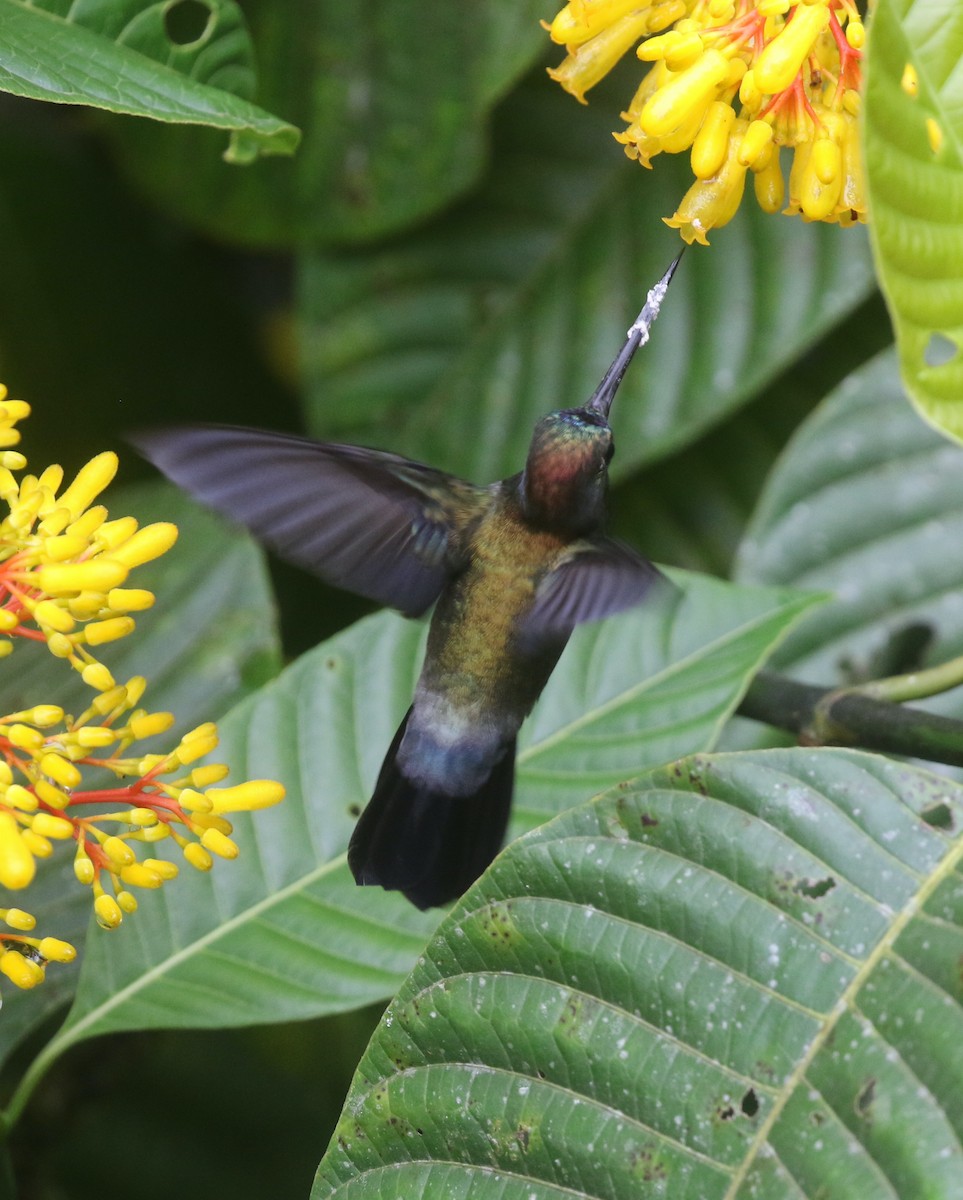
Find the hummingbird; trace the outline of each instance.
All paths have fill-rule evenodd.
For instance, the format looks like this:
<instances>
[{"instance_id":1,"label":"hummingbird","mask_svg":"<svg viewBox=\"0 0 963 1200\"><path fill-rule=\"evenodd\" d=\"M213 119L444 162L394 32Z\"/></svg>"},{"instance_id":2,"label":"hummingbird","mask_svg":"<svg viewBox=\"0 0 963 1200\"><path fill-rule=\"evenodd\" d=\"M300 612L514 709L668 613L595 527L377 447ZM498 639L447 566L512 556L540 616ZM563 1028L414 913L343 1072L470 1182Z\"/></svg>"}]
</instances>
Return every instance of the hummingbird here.
<instances>
[{"instance_id":1,"label":"hummingbird","mask_svg":"<svg viewBox=\"0 0 963 1200\"><path fill-rule=\"evenodd\" d=\"M609 464L615 451L608 413L633 354L646 340L678 262L678 257L650 292L620 351L586 405L549 413L536 423L522 472L483 487L393 453L232 426L192 424L139 433L130 439L146 458L197 500L245 526L281 557L333 583L417 618L434 603L423 666L410 707L390 744L370 799L349 840L348 863L357 883L400 891L421 910L448 903L462 894L485 870L502 847L512 802L517 731L535 704L576 625L627 610L647 598L664 577L648 560L604 533Z\"/></svg>"}]
</instances>

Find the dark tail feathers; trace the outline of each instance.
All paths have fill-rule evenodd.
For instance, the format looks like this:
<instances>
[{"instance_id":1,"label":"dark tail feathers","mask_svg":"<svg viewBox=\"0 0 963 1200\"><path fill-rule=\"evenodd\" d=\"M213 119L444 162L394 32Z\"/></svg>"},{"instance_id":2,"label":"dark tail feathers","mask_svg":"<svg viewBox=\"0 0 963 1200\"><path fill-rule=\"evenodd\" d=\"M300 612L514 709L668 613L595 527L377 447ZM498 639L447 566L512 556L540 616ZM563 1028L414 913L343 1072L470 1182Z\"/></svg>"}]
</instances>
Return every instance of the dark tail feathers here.
<instances>
[{"instance_id":1,"label":"dark tail feathers","mask_svg":"<svg viewBox=\"0 0 963 1200\"><path fill-rule=\"evenodd\" d=\"M514 777L515 741L510 744L480 791L468 796L452 796L427 789L411 782L401 773L395 758L408 721L409 710L387 753L372 798L358 821L349 845L348 862L357 883L401 891L417 908L426 909L455 900L483 873L502 847L512 801Z\"/></svg>"}]
</instances>

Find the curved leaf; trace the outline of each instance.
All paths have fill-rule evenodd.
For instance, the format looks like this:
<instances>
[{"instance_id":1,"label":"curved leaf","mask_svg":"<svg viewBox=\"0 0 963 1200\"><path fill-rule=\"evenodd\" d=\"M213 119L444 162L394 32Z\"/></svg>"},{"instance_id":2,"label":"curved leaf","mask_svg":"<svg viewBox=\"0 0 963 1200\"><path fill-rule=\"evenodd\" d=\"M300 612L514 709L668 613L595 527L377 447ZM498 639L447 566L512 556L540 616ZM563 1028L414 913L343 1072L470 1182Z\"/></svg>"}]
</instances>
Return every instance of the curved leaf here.
<instances>
[{"instance_id":1,"label":"curved leaf","mask_svg":"<svg viewBox=\"0 0 963 1200\"><path fill-rule=\"evenodd\" d=\"M144 126L116 130L126 167L163 208L221 238L284 247L334 243L383 235L433 213L472 184L482 168L486 152L485 124L490 106L531 62L545 42L537 18L551 14L543 0L477 0L473 3L421 5L415 13L407 0L381 0L376 4L346 4L341 0L253 0L245 5L258 49L262 101L299 124L305 135L300 154L289 163L263 163L243 174L228 171L206 150L209 134Z\"/></svg>"},{"instance_id":2,"label":"curved leaf","mask_svg":"<svg viewBox=\"0 0 963 1200\"><path fill-rule=\"evenodd\" d=\"M901 356L901 372L908 392L924 417L944 432L963 441L963 123L963 73L958 69L963 51L963 14L957 6L928 4L917 0L879 0L870 26L865 103L865 159L872 220L871 232L880 278L891 312ZM907 66L915 69L919 93L912 95L901 86Z\"/></svg>"},{"instance_id":3,"label":"curved leaf","mask_svg":"<svg viewBox=\"0 0 963 1200\"><path fill-rule=\"evenodd\" d=\"M810 682L829 686L880 673L873 661L886 655L887 645L911 625L927 626L934 637L925 661L932 663L963 653L963 562L957 552L963 530L963 453L924 424L903 399L894 352L886 352L853 376L802 426L775 467L741 547L736 574L743 581L825 589L835 593L834 600L792 634L774 657L774 665ZM941 711L963 714L960 698L953 693L939 700Z\"/></svg>"},{"instance_id":4,"label":"curved leaf","mask_svg":"<svg viewBox=\"0 0 963 1200\"><path fill-rule=\"evenodd\" d=\"M137 615L137 630L126 639L103 648L101 655L119 681L141 673L150 682L144 701L152 711L173 711L177 719L173 732L163 737L165 745L202 721L218 719L227 708L279 670L280 659L273 602L262 554L247 535L230 532L168 484L116 490L109 498L114 514L134 513L143 524L159 519L175 521L180 531L178 543L167 555L132 572L132 585L155 591L157 607ZM91 690L67 664L51 656L43 646L19 645L0 667L0 712L7 713L42 703L57 703L73 714L81 712L90 704ZM37 876L29 891L15 898L37 918L39 932L71 941L82 954L91 918L91 894L73 877L73 852L67 847L39 865ZM69 966L51 965L44 986L28 993L5 987L0 1025L0 1060L4 1059L28 1031L71 997L76 990L80 961Z\"/></svg>"},{"instance_id":5,"label":"curved leaf","mask_svg":"<svg viewBox=\"0 0 963 1200\"><path fill-rule=\"evenodd\" d=\"M681 1200L846 1196L850 1200L920 1196L952 1200L963 1173L963 990L957 966L963 946L963 790L943 780L875 757L839 751L791 751L688 759L565 814L508 849L444 922L386 1014L360 1065L312 1197L439 1195L518 1198L658 1196ZM939 805L954 833L926 822L931 805Z\"/></svg>"},{"instance_id":6,"label":"curved leaf","mask_svg":"<svg viewBox=\"0 0 963 1200\"><path fill-rule=\"evenodd\" d=\"M438 921L438 913L419 913L397 894L353 885L343 855L355 815L370 793L384 750L411 697L424 639L424 628L384 613L363 621L305 656L222 722L219 756L230 763L234 778L269 777L284 781L289 795L281 806L235 823L242 858L204 875L185 870L173 886L143 896L136 917L108 935L99 931L87 947L81 985L68 1021L39 1060L25 1087L68 1045L97 1033L154 1026L224 1026L305 1017L359 1006L392 993ZM574 636L520 740L515 833L648 765L712 743L760 663L814 597L781 591L746 589L693 575L673 603L583 628Z\"/></svg>"},{"instance_id":7,"label":"curved leaf","mask_svg":"<svg viewBox=\"0 0 963 1200\"><path fill-rule=\"evenodd\" d=\"M250 162L260 154L292 154L300 137L297 129L241 98L252 91L252 54L239 9L230 0L205 0L211 13L206 26L191 44L182 48L170 38L165 23L172 5L131 0L108 8L98 3L75 4L65 16L57 3L26 3L22 0L0 0L0 89L23 97L57 103L80 104L164 122L198 124L232 132L232 142L225 158L235 162Z\"/></svg>"},{"instance_id":8,"label":"curved leaf","mask_svg":"<svg viewBox=\"0 0 963 1200\"><path fill-rule=\"evenodd\" d=\"M521 469L534 422L547 411L585 403L623 341L625 331L680 244L659 222L685 191L688 162L660 161L648 172L616 151L611 139L619 104L601 87L588 110L538 77L517 90L495 118L492 170L480 191L430 228L368 251L304 258L300 300L309 426L319 436L364 443L384 438L386 425L394 426L391 448L483 483ZM649 343L634 360L612 414L618 449L613 465L617 476L678 447L746 401L867 295L873 285L864 232L773 218L749 204L714 240L712 252L689 251L676 274Z\"/></svg>"}]
</instances>

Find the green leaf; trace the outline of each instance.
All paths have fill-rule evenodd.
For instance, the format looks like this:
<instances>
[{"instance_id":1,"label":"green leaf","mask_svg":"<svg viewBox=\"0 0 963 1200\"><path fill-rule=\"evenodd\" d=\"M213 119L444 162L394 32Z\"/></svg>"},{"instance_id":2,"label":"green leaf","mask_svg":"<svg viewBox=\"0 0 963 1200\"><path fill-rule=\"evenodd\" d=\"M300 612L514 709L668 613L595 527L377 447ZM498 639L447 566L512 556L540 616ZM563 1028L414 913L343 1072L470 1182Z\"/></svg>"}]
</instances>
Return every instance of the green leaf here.
<instances>
[{"instance_id":1,"label":"green leaf","mask_svg":"<svg viewBox=\"0 0 963 1200\"><path fill-rule=\"evenodd\" d=\"M871 21L865 101L865 153L873 245L881 284L889 304L900 352L900 370L909 395L927 420L958 440L963 440L963 237L963 74L958 68L963 49L963 12L957 6L914 3L910 0L879 0ZM907 65L916 69L919 93L912 97L901 85ZM935 151L928 135L927 122L940 131L942 144Z\"/></svg>"},{"instance_id":2,"label":"green leaf","mask_svg":"<svg viewBox=\"0 0 963 1200\"><path fill-rule=\"evenodd\" d=\"M241 857L204 875L186 869L173 885L143 896L137 914L117 930L90 939L76 1003L64 1027L37 1062L24 1088L67 1046L98 1033L155 1026L224 1026L299 1018L352 1008L392 993L438 922L438 913L420 913L396 894L353 885L343 854L357 811L366 802L391 735L410 701L424 641L424 629L385 613L363 621L306 655L222 722L222 753L236 779L266 777L283 780L289 795L279 807L235 822ZM672 602L578 630L520 739L515 833L650 765L711 745L760 663L814 597L780 591L748 589L693 575Z\"/></svg>"},{"instance_id":3,"label":"green leaf","mask_svg":"<svg viewBox=\"0 0 963 1200\"><path fill-rule=\"evenodd\" d=\"M547 43L537 19L553 11L543 0L476 0L472 3L422 5L414 11L408 0L381 0L376 4L346 4L341 0L253 0L245 6L258 50L262 102L287 115L305 131L301 151L293 162L264 162L244 174L228 171L205 149L210 139L204 132L143 127L116 130L127 167L143 189L168 211L222 239L285 247L373 238L423 218L469 188L485 164L487 111Z\"/></svg>"},{"instance_id":4,"label":"green leaf","mask_svg":"<svg viewBox=\"0 0 963 1200\"><path fill-rule=\"evenodd\" d=\"M253 90L251 46L237 5L227 0L204 0L210 14L198 37L185 47L171 39L166 23L178 5L129 0L107 7L93 0L67 7L55 0L43 4L12 0L0 0L0 89L22 97L58 103L79 104L165 122L198 124L232 132L231 147L224 157L235 162L250 162L260 154L292 154L300 137L297 129L241 98Z\"/></svg>"},{"instance_id":5,"label":"green leaf","mask_svg":"<svg viewBox=\"0 0 963 1200\"><path fill-rule=\"evenodd\" d=\"M805 681L829 686L880 673L874 662L886 657L887 645L911 625L929 626L934 638L925 660L930 664L963 653L963 561L955 551L963 533L963 453L923 423L903 399L895 354L889 351L852 375L801 427L773 471L740 550L736 575L741 581L823 589L836 594L815 620L802 623L775 655L772 664ZM940 701L940 710L963 715L960 698L951 694Z\"/></svg>"},{"instance_id":6,"label":"green leaf","mask_svg":"<svg viewBox=\"0 0 963 1200\"><path fill-rule=\"evenodd\" d=\"M300 306L309 427L319 436L371 443L392 427L391 448L483 483L520 469L535 419L553 409L584 404L622 343L625 331L681 244L659 221L673 211L688 185L688 161L659 161L647 172L618 152L611 138L623 92L616 84L597 90L587 110L540 77L527 81L495 115L492 168L479 192L432 226L370 250L306 256L302 261ZM751 397L869 294L872 282L864 232L774 218L747 203L731 225L713 235L713 252L690 251L677 272L650 341L630 368L614 410L617 476L686 443Z\"/></svg>"},{"instance_id":7,"label":"green leaf","mask_svg":"<svg viewBox=\"0 0 963 1200\"><path fill-rule=\"evenodd\" d=\"M225 532L223 525L167 484L117 490L109 499L114 515L135 514L143 525L155 520L173 520L180 528L179 542L165 556L133 571L130 584L156 592L157 606L137 616L137 630L122 641L103 647L100 656L120 682L138 673L149 679L144 704L151 711L174 711L177 721L173 731L148 747L168 746L195 724L219 718L226 709L278 671L280 663L272 597L262 555L250 538L238 532ZM41 703L56 703L75 715L85 710L94 694L68 665L35 644L22 644L0 666L0 712L8 713ZM37 876L29 890L14 900L35 915L40 936L55 935L74 944L82 956L91 916L91 894L73 878L73 854L66 850L38 864ZM80 962L68 966L50 965L44 986L27 993L5 986L0 1024L0 1060L4 1060L30 1029L72 997L77 985Z\"/></svg>"},{"instance_id":8,"label":"green leaf","mask_svg":"<svg viewBox=\"0 0 963 1200\"><path fill-rule=\"evenodd\" d=\"M958 1195L963 1163L963 990L958 969L963 943L963 789L877 757L842 751L790 751L688 759L567 813L510 848L442 925L387 1012L362 1061L313 1189L312 1198L430 1195L526 1198L659 1196L679 1200L784 1200L791 1197L923 1197L948 1200ZM926 820L934 803L950 818L952 834Z\"/></svg>"}]
</instances>

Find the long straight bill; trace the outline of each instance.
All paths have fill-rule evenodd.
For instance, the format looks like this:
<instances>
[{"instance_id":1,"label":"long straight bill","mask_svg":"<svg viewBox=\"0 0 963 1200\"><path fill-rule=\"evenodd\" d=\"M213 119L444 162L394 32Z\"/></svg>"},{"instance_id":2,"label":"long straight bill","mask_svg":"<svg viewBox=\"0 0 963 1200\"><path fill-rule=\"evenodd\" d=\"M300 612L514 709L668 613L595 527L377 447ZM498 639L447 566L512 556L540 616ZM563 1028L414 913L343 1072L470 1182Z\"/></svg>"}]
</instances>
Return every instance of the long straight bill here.
<instances>
[{"instance_id":1,"label":"long straight bill","mask_svg":"<svg viewBox=\"0 0 963 1200\"><path fill-rule=\"evenodd\" d=\"M636 320L627 332L627 340L589 401L586 407L598 411L607 419L611 406L626 370L637 349L648 341L651 328L655 321L671 280L682 256L681 251L660 279L649 291L644 305Z\"/></svg>"}]
</instances>

